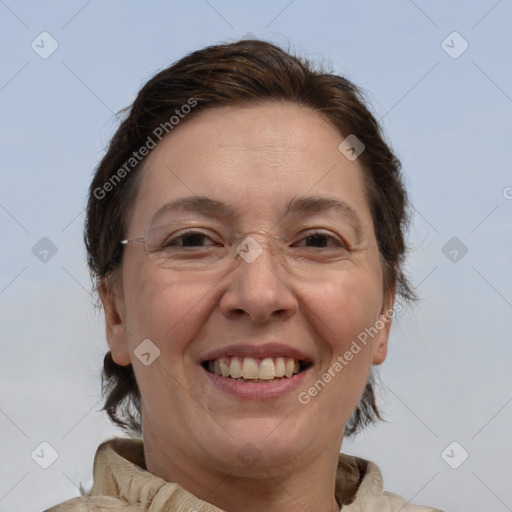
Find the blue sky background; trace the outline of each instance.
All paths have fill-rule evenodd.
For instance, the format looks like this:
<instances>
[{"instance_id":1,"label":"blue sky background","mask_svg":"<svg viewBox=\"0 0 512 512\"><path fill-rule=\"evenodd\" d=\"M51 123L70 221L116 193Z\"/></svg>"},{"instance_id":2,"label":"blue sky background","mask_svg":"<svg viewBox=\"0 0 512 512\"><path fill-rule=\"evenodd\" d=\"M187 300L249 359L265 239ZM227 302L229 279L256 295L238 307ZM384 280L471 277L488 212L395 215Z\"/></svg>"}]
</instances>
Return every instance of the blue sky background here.
<instances>
[{"instance_id":1,"label":"blue sky background","mask_svg":"<svg viewBox=\"0 0 512 512\"><path fill-rule=\"evenodd\" d=\"M145 80L188 52L215 43L234 41L250 33L333 68L364 88L402 163L415 212L409 236L409 274L423 301L413 310L404 313L392 331L389 358L381 369L380 401L387 421L344 443L343 450L375 461L383 471L386 489L418 502L450 510L512 510L510 426L512 422L512 235L512 30L511 0L447 1L223 1L53 1L37 2L2 0L0 4L1 68L0 72L1 150L0 210L2 263L0 269L0 392L0 510L36 512L78 494L77 485L91 485L93 455L99 442L117 433L100 412L100 370L105 347L102 316L94 309L81 234L87 190L94 169L117 125L114 113L131 103ZM41 442L48 442L59 456L48 469L42 469L30 456ZM59 45L49 58L42 59L30 45L45 30ZM50 239L58 251L44 264L31 250L43 236ZM455 248L460 259L454 263L444 254ZM455 247L442 248L455 236ZM468 250L461 258L462 243Z\"/></svg>"}]
</instances>

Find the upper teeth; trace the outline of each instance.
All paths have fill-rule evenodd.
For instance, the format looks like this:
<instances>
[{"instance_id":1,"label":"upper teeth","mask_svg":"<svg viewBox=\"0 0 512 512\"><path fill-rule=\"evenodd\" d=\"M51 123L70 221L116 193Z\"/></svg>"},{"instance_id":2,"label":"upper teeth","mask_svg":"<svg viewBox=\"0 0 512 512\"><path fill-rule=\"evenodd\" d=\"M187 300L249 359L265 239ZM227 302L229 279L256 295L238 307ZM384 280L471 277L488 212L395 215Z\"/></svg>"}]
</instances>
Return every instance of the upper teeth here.
<instances>
[{"instance_id":1,"label":"upper teeth","mask_svg":"<svg viewBox=\"0 0 512 512\"><path fill-rule=\"evenodd\" d=\"M300 363L292 358L286 358L282 357L258 359L247 357L242 358L236 357L222 357L208 362L208 371L224 377L250 379L271 380L278 377L291 377L300 371Z\"/></svg>"}]
</instances>

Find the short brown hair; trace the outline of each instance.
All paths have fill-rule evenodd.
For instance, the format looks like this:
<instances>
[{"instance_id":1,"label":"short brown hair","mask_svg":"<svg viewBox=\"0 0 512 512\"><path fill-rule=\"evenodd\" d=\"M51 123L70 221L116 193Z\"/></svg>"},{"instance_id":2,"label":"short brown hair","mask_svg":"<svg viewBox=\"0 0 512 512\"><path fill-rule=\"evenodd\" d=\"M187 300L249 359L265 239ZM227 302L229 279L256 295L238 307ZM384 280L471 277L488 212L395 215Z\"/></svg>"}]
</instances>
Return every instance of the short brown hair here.
<instances>
[{"instance_id":1,"label":"short brown hair","mask_svg":"<svg viewBox=\"0 0 512 512\"><path fill-rule=\"evenodd\" d=\"M173 127L171 116L194 101L194 108L188 108L185 122L207 108L267 101L285 101L310 108L321 114L344 136L355 135L366 147L358 159L365 171L367 195L373 219L383 271L383 287L386 292L394 291L408 302L414 299L414 293L403 272L405 250L404 234L408 220L408 202L402 180L399 161L383 139L379 124L369 110L361 91L346 78L316 69L311 63L291 55L270 43L254 40L245 40L235 43L211 46L192 53L157 74L143 86L130 109L124 110L125 118L112 138L105 155L99 164L90 188L84 236L92 278L98 288L108 286L121 266L121 241L125 235L128 207L138 188L139 171L143 160L138 151L164 129L169 134ZM106 398L104 408L112 421L132 434L142 434L140 394L131 365L125 367L116 365L109 351L104 358L103 391ZM380 417L375 399L372 373L360 401L346 428L346 435L351 435Z\"/></svg>"}]
</instances>

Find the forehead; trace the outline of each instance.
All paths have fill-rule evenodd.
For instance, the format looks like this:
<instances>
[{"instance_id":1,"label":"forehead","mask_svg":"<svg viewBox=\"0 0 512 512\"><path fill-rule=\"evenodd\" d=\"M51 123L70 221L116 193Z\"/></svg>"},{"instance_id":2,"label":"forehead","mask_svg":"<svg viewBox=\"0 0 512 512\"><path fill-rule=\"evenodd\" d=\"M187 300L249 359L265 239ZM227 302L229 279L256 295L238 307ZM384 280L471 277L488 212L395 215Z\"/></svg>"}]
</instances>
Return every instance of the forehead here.
<instances>
[{"instance_id":1,"label":"forehead","mask_svg":"<svg viewBox=\"0 0 512 512\"><path fill-rule=\"evenodd\" d=\"M318 113L310 109L287 103L265 103L256 105L225 107L206 110L177 126L152 152L145 160L131 223L135 229L142 229L164 204L182 197L199 196L234 205L238 217L246 217L257 222L268 222L272 216L280 215L291 201L310 196L327 198L342 201L358 213L364 224L372 224L364 189L363 171L358 161L350 161L337 149L344 136Z\"/></svg>"}]
</instances>

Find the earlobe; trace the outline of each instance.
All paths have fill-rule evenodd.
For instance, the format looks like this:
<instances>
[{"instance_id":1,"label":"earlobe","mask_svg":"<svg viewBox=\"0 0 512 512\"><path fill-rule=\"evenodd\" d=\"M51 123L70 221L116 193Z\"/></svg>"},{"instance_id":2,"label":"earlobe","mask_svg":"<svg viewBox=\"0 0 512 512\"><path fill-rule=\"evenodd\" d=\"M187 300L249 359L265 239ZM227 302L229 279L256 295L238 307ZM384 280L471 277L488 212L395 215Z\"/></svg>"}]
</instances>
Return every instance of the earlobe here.
<instances>
[{"instance_id":1,"label":"earlobe","mask_svg":"<svg viewBox=\"0 0 512 512\"><path fill-rule=\"evenodd\" d=\"M375 365L379 365L383 363L386 358L387 354L387 336L385 341L379 341L376 346L374 351L372 364Z\"/></svg>"},{"instance_id":2,"label":"earlobe","mask_svg":"<svg viewBox=\"0 0 512 512\"><path fill-rule=\"evenodd\" d=\"M393 307L395 295L394 291L389 293L387 297L383 302L379 317L378 323L380 327L379 332L375 340L372 365L381 365L385 360L387 355L388 345L388 341L392 320L394 313Z\"/></svg>"},{"instance_id":3,"label":"earlobe","mask_svg":"<svg viewBox=\"0 0 512 512\"><path fill-rule=\"evenodd\" d=\"M130 354L126 335L125 322L125 312L123 295L121 287L117 282L114 284L109 284L104 281L101 285L99 291L105 315L106 339L114 362L121 366L126 366L131 364Z\"/></svg>"}]
</instances>

